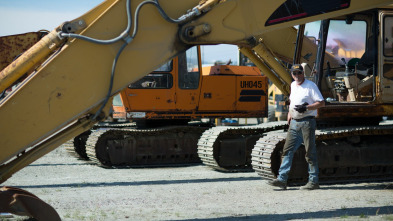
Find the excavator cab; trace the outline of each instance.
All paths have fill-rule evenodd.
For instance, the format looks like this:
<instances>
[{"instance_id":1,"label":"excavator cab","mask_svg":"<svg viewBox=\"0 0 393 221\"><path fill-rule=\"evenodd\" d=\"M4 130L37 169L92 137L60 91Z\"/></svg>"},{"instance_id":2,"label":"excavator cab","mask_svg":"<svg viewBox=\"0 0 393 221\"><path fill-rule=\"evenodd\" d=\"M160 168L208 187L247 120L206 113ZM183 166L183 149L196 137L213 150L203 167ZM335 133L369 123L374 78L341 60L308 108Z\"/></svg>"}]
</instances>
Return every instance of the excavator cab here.
<instances>
[{"instance_id":1,"label":"excavator cab","mask_svg":"<svg viewBox=\"0 0 393 221\"><path fill-rule=\"evenodd\" d=\"M378 91L381 91L379 98L380 101L384 103L392 103L393 101L392 96L393 98L393 33L392 29L393 25L393 15L392 11L386 11L380 11L379 18L383 25L380 25L379 33L383 34L381 39L380 37L378 48L382 48L382 51L378 53L379 60L378 62L378 66L381 70L380 69L381 76L377 85L379 86Z\"/></svg>"},{"instance_id":2,"label":"excavator cab","mask_svg":"<svg viewBox=\"0 0 393 221\"><path fill-rule=\"evenodd\" d=\"M142 124L147 122L153 127L155 123L170 125L178 124L182 121L186 123L192 120L204 118L245 117L264 117L267 113L267 78L261 75L261 72L255 67L224 65L206 66L202 68L201 55L201 50L199 46L194 46L184 52L178 54L178 56L167 62L147 75L132 83L117 96L114 100L113 106L114 110L113 115L114 119L125 119L134 121L142 127L147 126Z\"/></svg>"},{"instance_id":3,"label":"excavator cab","mask_svg":"<svg viewBox=\"0 0 393 221\"><path fill-rule=\"evenodd\" d=\"M127 111L127 119L135 120L144 119L171 119L177 110L189 110L194 109L197 105L197 98L199 95L199 90L201 74L200 69L199 47L193 47L185 52L181 53L175 58L164 64L147 75L129 85L129 86L119 94Z\"/></svg>"},{"instance_id":4,"label":"excavator cab","mask_svg":"<svg viewBox=\"0 0 393 221\"><path fill-rule=\"evenodd\" d=\"M318 39L315 43L317 46L316 57L311 56L309 49L303 47L298 59L306 61L307 65L313 67L311 73L306 74L307 78L314 81L319 87L324 97L327 104L325 108L320 109L319 114L319 119L330 119L334 118L338 121L349 123L348 118L355 119L369 119L376 124L380 121L382 116L388 116L393 114L389 105L392 101L393 89L393 83L392 79L388 73L391 69L390 61L392 56L388 53L391 51L392 26L393 22L392 15L385 11L381 10L371 10L360 13L341 16L317 22L310 23L305 25L305 30L303 34L303 42L312 38L307 38L310 33ZM318 35L316 30L319 30ZM377 49L383 49L383 51Z\"/></svg>"},{"instance_id":5,"label":"excavator cab","mask_svg":"<svg viewBox=\"0 0 393 221\"><path fill-rule=\"evenodd\" d=\"M322 23L324 28L329 23L328 33L325 41L325 52L331 54L337 63L324 62L324 77L320 80L326 80L329 90L325 94L329 102L363 102L373 100L372 90L368 90L372 87L373 78L372 69L374 61L373 51L371 47L375 44L372 41L372 31L368 26L372 27L372 15L365 16L363 15L348 16L344 19L333 19Z\"/></svg>"}]
</instances>

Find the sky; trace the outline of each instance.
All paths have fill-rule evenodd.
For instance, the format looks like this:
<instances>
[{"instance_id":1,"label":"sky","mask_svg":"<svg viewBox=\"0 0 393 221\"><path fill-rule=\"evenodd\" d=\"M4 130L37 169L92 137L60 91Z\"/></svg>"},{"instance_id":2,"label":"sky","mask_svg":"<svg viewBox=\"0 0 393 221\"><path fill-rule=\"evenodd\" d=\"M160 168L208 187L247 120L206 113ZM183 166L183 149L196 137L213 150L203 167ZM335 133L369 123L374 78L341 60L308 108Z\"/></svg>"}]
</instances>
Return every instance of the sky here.
<instances>
[{"instance_id":1,"label":"sky","mask_svg":"<svg viewBox=\"0 0 393 221\"><path fill-rule=\"evenodd\" d=\"M0 36L19 34L29 32L35 32L43 29L50 31L61 24L66 21L73 20L101 3L104 0L0 0ZM236 46L230 45L219 45L215 46L204 46L202 49L202 59L204 64L212 64L216 61L221 61L226 62L231 59L232 64L237 64L238 56L238 51Z\"/></svg>"}]
</instances>

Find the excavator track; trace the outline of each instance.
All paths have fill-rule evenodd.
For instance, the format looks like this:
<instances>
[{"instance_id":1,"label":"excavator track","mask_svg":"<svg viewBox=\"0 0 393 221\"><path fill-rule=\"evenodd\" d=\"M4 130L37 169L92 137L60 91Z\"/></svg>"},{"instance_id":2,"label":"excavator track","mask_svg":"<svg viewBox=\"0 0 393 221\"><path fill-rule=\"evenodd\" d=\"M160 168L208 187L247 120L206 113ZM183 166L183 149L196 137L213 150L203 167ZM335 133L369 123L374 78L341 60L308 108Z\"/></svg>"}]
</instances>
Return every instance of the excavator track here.
<instances>
[{"instance_id":1,"label":"excavator track","mask_svg":"<svg viewBox=\"0 0 393 221\"><path fill-rule=\"evenodd\" d=\"M89 158L86 153L86 142L91 133L93 133L89 130L85 132L68 141L64 144L65 148L69 154L83 160L89 160ZM100 128L117 128L132 127L136 127L135 123L127 123L129 122L124 123L100 122L93 127L92 130L96 130Z\"/></svg>"},{"instance_id":2,"label":"excavator track","mask_svg":"<svg viewBox=\"0 0 393 221\"><path fill-rule=\"evenodd\" d=\"M272 122L251 126L232 127L226 126L214 127L204 132L198 142L198 155L204 164L216 170L228 172L252 171L251 160L251 150L256 142L264 133L285 128L287 125L287 121L281 121L277 122Z\"/></svg>"},{"instance_id":3,"label":"excavator track","mask_svg":"<svg viewBox=\"0 0 393 221\"><path fill-rule=\"evenodd\" d=\"M74 140L75 138L72 139L63 144L63 146L70 155L80 159L88 160L83 158L82 158L80 154L78 154L76 149L74 145Z\"/></svg>"},{"instance_id":4,"label":"excavator track","mask_svg":"<svg viewBox=\"0 0 393 221\"><path fill-rule=\"evenodd\" d=\"M393 180L393 148L392 144L393 125L380 125L378 126L357 126L321 129L316 131L316 138L319 166L319 177L320 183L328 184L333 183L361 182L369 181ZM281 155L286 137L286 132L282 131L274 131L267 134L258 140L252 152L252 167L259 175L266 179L274 179L277 177L279 168L281 163ZM308 178L307 164L305 160L305 151L304 146L301 146L294 156L292 167L289 176L288 183L294 185L298 185L306 183Z\"/></svg>"},{"instance_id":5,"label":"excavator track","mask_svg":"<svg viewBox=\"0 0 393 221\"><path fill-rule=\"evenodd\" d=\"M111 168L128 167L152 165L183 164L196 163L201 163L197 155L197 142L201 134L208 128L192 126L170 126L168 127L142 130L140 129L130 129L108 128L96 130L88 137L86 144L86 152L89 159L101 166Z\"/></svg>"}]
</instances>

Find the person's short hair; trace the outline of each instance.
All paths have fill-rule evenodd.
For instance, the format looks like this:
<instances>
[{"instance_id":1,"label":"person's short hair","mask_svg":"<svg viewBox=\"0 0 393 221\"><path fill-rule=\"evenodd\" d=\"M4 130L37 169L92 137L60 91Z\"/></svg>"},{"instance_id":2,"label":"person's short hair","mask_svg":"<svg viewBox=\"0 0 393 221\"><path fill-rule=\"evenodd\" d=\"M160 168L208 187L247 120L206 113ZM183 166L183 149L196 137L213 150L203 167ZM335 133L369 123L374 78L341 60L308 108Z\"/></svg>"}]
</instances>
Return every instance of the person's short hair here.
<instances>
[{"instance_id":1,"label":"person's short hair","mask_svg":"<svg viewBox=\"0 0 393 221\"><path fill-rule=\"evenodd\" d=\"M303 67L299 64L294 64L293 66L292 64L291 71L292 72L297 72L298 71L303 72Z\"/></svg>"}]
</instances>

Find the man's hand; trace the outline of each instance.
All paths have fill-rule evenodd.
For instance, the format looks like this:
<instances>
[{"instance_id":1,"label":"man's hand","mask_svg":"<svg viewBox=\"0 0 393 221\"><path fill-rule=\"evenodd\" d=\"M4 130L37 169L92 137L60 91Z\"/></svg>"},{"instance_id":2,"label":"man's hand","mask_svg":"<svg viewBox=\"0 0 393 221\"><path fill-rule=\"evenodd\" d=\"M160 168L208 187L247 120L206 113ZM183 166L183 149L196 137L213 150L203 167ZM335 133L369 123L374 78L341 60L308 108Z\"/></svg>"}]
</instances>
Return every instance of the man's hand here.
<instances>
[{"instance_id":1,"label":"man's hand","mask_svg":"<svg viewBox=\"0 0 393 221\"><path fill-rule=\"evenodd\" d=\"M303 113L307 111L307 107L308 103L306 102L301 105L295 105L295 108L294 109L300 113Z\"/></svg>"}]
</instances>

